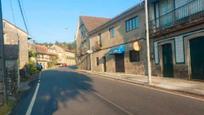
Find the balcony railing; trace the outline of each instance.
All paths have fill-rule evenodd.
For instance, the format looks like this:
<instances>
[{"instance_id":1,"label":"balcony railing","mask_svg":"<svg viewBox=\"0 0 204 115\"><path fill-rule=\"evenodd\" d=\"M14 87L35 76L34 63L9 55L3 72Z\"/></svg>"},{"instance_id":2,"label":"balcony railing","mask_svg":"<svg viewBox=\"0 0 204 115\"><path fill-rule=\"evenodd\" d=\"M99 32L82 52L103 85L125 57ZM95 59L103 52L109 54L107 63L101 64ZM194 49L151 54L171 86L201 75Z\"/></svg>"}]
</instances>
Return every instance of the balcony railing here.
<instances>
[{"instance_id":1,"label":"balcony railing","mask_svg":"<svg viewBox=\"0 0 204 115\"><path fill-rule=\"evenodd\" d=\"M171 11L155 19L150 21L150 29L151 34L157 33L169 28L173 28L174 26L187 23L192 22L196 20L200 19L204 17L204 0L193 0L184 5L174 9Z\"/></svg>"}]
</instances>

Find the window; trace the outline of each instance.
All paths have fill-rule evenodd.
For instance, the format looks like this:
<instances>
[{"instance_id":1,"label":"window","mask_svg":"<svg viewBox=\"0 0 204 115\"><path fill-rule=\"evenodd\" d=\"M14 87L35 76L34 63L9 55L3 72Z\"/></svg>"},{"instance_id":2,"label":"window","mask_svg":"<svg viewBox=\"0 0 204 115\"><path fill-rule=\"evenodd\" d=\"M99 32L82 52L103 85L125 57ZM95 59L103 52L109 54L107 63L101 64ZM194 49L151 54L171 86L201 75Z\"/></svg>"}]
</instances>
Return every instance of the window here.
<instances>
[{"instance_id":1,"label":"window","mask_svg":"<svg viewBox=\"0 0 204 115\"><path fill-rule=\"evenodd\" d=\"M109 29L110 37L113 38L115 37L115 31L114 27L113 27Z\"/></svg>"},{"instance_id":2,"label":"window","mask_svg":"<svg viewBox=\"0 0 204 115\"><path fill-rule=\"evenodd\" d=\"M99 57L97 57L96 60L96 64L98 67L99 63Z\"/></svg>"},{"instance_id":3,"label":"window","mask_svg":"<svg viewBox=\"0 0 204 115\"><path fill-rule=\"evenodd\" d=\"M100 34L98 34L98 42L100 47L102 47L102 35Z\"/></svg>"},{"instance_id":4,"label":"window","mask_svg":"<svg viewBox=\"0 0 204 115\"><path fill-rule=\"evenodd\" d=\"M125 24L126 29L126 33L127 32L137 29L139 26L139 21L138 17L134 17L130 19L125 22L126 26Z\"/></svg>"},{"instance_id":5,"label":"window","mask_svg":"<svg viewBox=\"0 0 204 115\"><path fill-rule=\"evenodd\" d=\"M141 52L132 50L129 52L130 62L139 62L140 60L140 53Z\"/></svg>"}]
</instances>

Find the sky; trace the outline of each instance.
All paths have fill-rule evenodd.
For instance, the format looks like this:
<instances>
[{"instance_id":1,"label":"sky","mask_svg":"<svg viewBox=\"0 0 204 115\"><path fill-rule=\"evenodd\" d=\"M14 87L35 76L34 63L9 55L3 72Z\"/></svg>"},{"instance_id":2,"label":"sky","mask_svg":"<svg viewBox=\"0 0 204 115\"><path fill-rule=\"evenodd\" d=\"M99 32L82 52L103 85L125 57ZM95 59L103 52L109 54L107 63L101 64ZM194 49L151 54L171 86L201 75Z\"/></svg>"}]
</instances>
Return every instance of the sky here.
<instances>
[{"instance_id":1,"label":"sky","mask_svg":"<svg viewBox=\"0 0 204 115\"><path fill-rule=\"evenodd\" d=\"M24 12L26 17L29 32L33 40L40 43L45 42L50 42L54 43L55 41L64 42L70 42L74 41L74 38L79 18L79 16L90 16L103 17L112 18L117 15L130 8L137 4L137 3L142 0L21 0L23 5ZM17 0L2 0L3 18L5 19L25 30L19 8L17 2Z\"/></svg>"}]
</instances>

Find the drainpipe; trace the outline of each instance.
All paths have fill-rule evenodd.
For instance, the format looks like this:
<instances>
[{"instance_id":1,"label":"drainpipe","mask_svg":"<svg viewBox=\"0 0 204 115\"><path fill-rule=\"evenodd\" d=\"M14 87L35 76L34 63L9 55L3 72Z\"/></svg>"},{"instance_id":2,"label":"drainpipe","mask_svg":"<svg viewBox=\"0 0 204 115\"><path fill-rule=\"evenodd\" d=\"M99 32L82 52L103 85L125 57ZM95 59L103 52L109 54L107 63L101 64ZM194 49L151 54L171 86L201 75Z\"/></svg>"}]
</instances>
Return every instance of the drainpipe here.
<instances>
[{"instance_id":1,"label":"drainpipe","mask_svg":"<svg viewBox=\"0 0 204 115\"><path fill-rule=\"evenodd\" d=\"M18 63L17 74L17 87L19 91L20 88L20 75L19 71L20 65L20 41L18 33L17 32L18 40L18 60L17 65Z\"/></svg>"}]
</instances>

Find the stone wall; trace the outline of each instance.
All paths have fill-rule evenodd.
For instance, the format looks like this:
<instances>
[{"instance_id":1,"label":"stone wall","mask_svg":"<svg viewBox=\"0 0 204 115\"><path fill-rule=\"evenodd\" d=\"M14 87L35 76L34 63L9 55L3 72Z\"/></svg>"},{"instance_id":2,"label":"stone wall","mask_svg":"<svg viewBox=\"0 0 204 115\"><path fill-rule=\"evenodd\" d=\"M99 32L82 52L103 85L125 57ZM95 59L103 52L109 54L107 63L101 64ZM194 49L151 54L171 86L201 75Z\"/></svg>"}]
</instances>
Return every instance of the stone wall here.
<instances>
[{"instance_id":1,"label":"stone wall","mask_svg":"<svg viewBox=\"0 0 204 115\"><path fill-rule=\"evenodd\" d=\"M122 44L125 44L126 48L124 62L125 60L125 73L132 74L144 75L147 73L146 60L146 50L145 31L145 16L144 9L142 8L131 13L127 13L127 16L123 17L124 18L110 25L106 28L99 31L91 36L90 43L92 48L96 47L98 40L98 35L100 32L102 39L102 46L99 50L94 52L92 55L91 59L92 65L92 70L95 71L100 72L104 72L103 56L104 57L105 56L107 61L106 65L107 71L111 73L116 71L115 62L115 56L113 55L108 54L108 52L112 49L110 48L116 47ZM141 47L140 56L140 61L138 62L130 62L130 58L129 53L130 50L133 50L133 41L138 41ZM129 32L126 32L126 25L125 27L126 20L130 19L136 16L139 18L139 28ZM110 33L109 31L110 27L114 27L115 33L115 37L111 39ZM97 65L96 60L97 56L99 59L99 65Z\"/></svg>"},{"instance_id":2,"label":"stone wall","mask_svg":"<svg viewBox=\"0 0 204 115\"><path fill-rule=\"evenodd\" d=\"M191 61L190 49L189 40L191 39L195 39L198 37L204 36L204 30L202 29L200 29L204 27L204 24L200 24L202 25L196 26L172 33L170 33L160 37L155 37L152 41L160 42L159 43L160 45L158 46L159 52L159 60L160 60L159 64L155 64L155 62L153 59L152 62L153 62L152 67L152 71L154 76L159 76L163 77L163 72L162 67L163 69L162 60L162 50L161 45L168 43L171 43L172 45L172 51L173 57L172 55L173 61L173 68L174 78L185 79L192 79L191 72ZM176 52L175 43L175 38L179 36L181 36L183 37L183 41L184 49L182 53L184 53L184 58L185 62L183 63L176 63L175 50ZM153 43L151 43L152 55L154 54L153 47Z\"/></svg>"},{"instance_id":3,"label":"stone wall","mask_svg":"<svg viewBox=\"0 0 204 115\"><path fill-rule=\"evenodd\" d=\"M22 69L28 62L28 37L27 33L22 30L19 28L15 26L9 22L8 21L4 21L4 44L8 46L17 45L19 48L19 54L18 52L19 58L19 69ZM6 49L4 50L7 52L10 52L6 50L8 49Z\"/></svg>"},{"instance_id":4,"label":"stone wall","mask_svg":"<svg viewBox=\"0 0 204 115\"><path fill-rule=\"evenodd\" d=\"M80 26L83 25L84 25L82 21L80 19L79 24L77 29L76 38L76 55L75 59L76 58L75 62L76 64L79 68L79 69L86 70L91 70L91 61L90 56L91 55L87 54L87 50L91 49L90 48L90 42L88 37L86 35L85 37L81 35L81 31L80 28L81 30ZM88 33L87 29L86 32L87 33Z\"/></svg>"},{"instance_id":5,"label":"stone wall","mask_svg":"<svg viewBox=\"0 0 204 115\"><path fill-rule=\"evenodd\" d=\"M78 56L78 62L77 67L78 65L79 69L86 70L91 70L91 63L90 59L91 61L90 56L89 54L82 56L79 58Z\"/></svg>"},{"instance_id":6,"label":"stone wall","mask_svg":"<svg viewBox=\"0 0 204 115\"><path fill-rule=\"evenodd\" d=\"M96 72L104 72L104 66L103 68L104 64L103 59L104 55L106 58L106 62L107 60L106 64L107 72L108 72L112 73L116 71L115 62L115 56L113 55L108 54L108 53L110 49L105 49L107 50L101 50L92 54L92 59L91 57L92 63L92 70ZM126 44L126 51L124 55L125 55L125 60L124 58L125 64L124 62L125 68L125 73L131 74L144 75L147 73L145 64L146 62L146 58L145 54L146 52L145 50L141 50L140 53L140 61L138 62L130 62L130 60L129 51L133 49L129 46L132 46L132 44L128 44L127 46ZM96 57L97 58L99 58L99 65L97 65ZM142 45L143 46L145 41L143 41Z\"/></svg>"}]
</instances>

